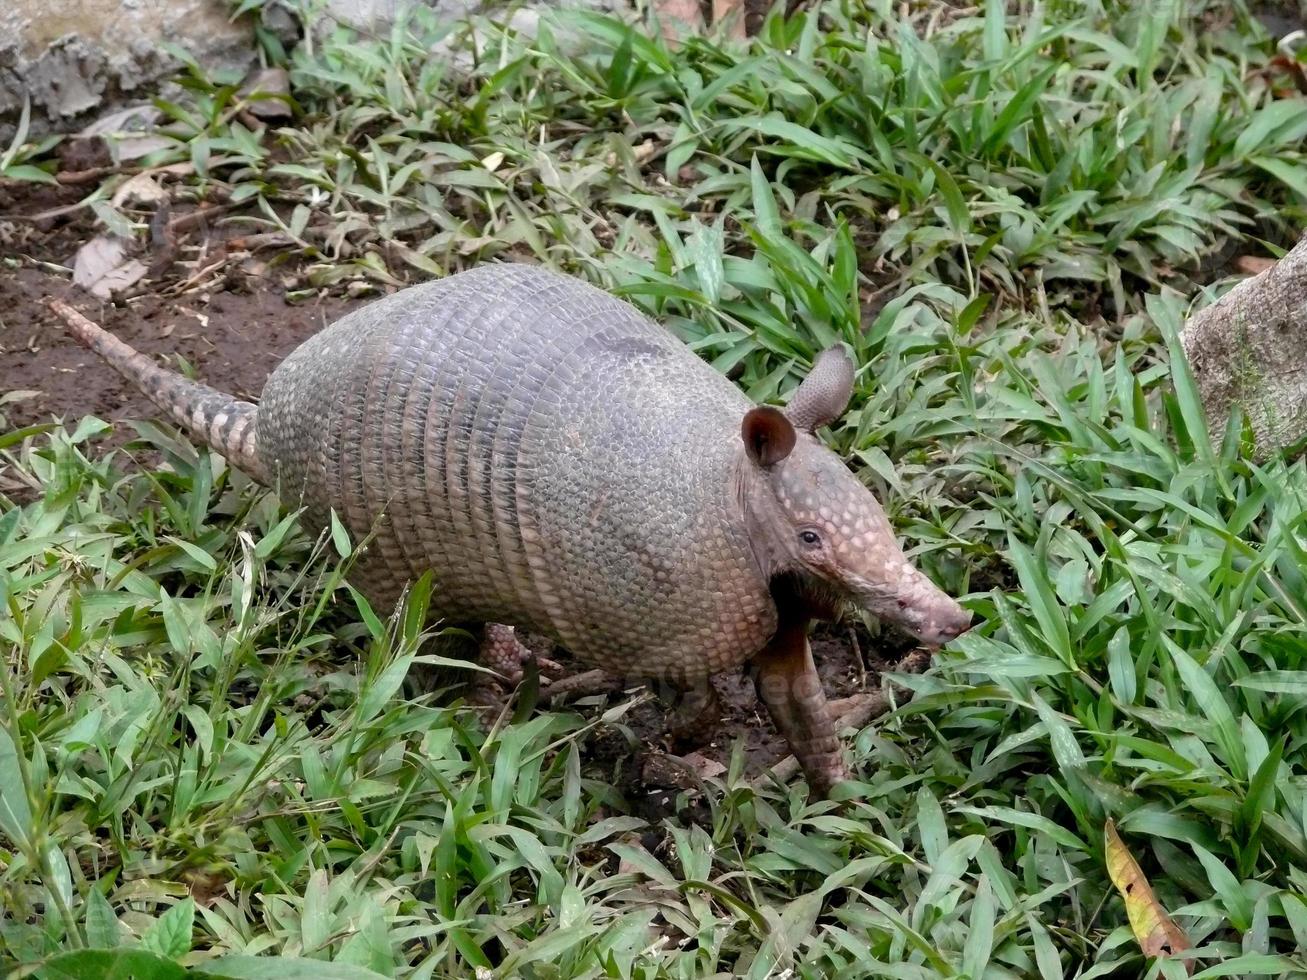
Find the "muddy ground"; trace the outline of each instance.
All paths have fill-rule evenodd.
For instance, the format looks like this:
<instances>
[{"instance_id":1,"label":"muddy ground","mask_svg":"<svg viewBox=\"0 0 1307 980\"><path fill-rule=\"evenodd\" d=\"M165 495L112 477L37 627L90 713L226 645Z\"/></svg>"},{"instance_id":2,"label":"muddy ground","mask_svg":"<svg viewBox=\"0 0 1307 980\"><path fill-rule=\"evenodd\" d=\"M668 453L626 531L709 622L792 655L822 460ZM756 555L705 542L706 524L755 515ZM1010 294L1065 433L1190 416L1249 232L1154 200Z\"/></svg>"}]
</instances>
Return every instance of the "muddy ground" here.
<instances>
[{"instance_id":1,"label":"muddy ground","mask_svg":"<svg viewBox=\"0 0 1307 980\"><path fill-rule=\"evenodd\" d=\"M60 419L73 420L92 413L108 421L153 417L156 413L147 399L94 355L67 338L46 304L50 298L63 298L134 347L163 358L175 368L181 355L204 381L245 398L256 398L269 371L302 341L360 301L326 295L292 304L286 300L287 285L299 284L295 271L258 254L232 268L218 270L188 287L198 259L211 266L236 231L201 221L178 251L178 261L124 302L100 301L72 283L71 267L78 248L97 234L92 211L86 209L30 220L73 205L88 192L83 187L0 186L0 261L0 319L0 392L29 391L33 394L0 409L12 428Z\"/></svg>"},{"instance_id":2,"label":"muddy ground","mask_svg":"<svg viewBox=\"0 0 1307 980\"><path fill-rule=\"evenodd\" d=\"M304 339L364 300L324 293L291 303L286 294L305 285L293 261L264 252L241 256L239 230L199 220L186 230L174 255L162 257L157 275L128 290L126 299L98 300L72 282L70 270L78 248L99 233L89 209L69 209L85 196L85 188L0 185L0 392L31 393L0 408L9 430L59 419L71 424L91 413L111 423L158 416L149 401L96 357L67 338L46 304L50 298L63 298L128 343L175 366L183 357L202 381L254 401L271 369ZM645 749L633 755L621 728L601 733L590 743L592 755L651 817L675 805L676 790L686 783L678 759L687 757L698 774L712 774L728 763L734 743L742 736L748 748L749 770L759 772L788 754L756 699L750 679L742 674L715 679L724 710L718 721L699 728L693 738L671 736L664 708L655 702L641 703L620 721ZM878 671L892 666L909 648L899 640L873 641L864 630L841 626L822 628L813 639L814 655L831 699L879 688ZM580 710L596 713L626 694L584 701ZM120 444L131 436L131 427L120 424L108 444ZM188 214L184 206L172 220ZM152 265L160 257L143 255Z\"/></svg>"}]
</instances>

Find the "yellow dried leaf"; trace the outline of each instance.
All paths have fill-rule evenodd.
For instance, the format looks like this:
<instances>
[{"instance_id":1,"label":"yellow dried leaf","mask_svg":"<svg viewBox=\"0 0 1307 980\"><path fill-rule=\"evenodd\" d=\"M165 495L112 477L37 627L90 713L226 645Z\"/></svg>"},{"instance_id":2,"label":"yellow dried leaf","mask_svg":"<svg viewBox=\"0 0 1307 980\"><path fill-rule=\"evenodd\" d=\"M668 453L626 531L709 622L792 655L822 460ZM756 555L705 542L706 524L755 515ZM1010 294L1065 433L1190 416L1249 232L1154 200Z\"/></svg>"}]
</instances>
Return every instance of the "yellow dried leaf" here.
<instances>
[{"instance_id":1,"label":"yellow dried leaf","mask_svg":"<svg viewBox=\"0 0 1307 980\"><path fill-rule=\"evenodd\" d=\"M1110 878L1124 899L1131 929L1143 952L1150 957L1171 957L1193 947L1188 937L1169 915L1157 899L1145 875L1117 832L1113 820L1108 820L1105 826L1106 860ZM1186 973L1192 974L1194 963L1185 961Z\"/></svg>"}]
</instances>

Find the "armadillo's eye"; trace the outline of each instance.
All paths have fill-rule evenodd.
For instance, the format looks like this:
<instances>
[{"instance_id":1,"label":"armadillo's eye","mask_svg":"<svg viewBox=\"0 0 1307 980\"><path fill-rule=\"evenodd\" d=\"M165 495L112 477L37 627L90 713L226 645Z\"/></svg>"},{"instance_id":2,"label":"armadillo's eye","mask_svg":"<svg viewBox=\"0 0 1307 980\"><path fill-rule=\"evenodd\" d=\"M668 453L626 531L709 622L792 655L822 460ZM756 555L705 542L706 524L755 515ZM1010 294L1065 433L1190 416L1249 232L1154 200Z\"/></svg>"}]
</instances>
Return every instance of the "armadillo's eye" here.
<instances>
[{"instance_id":1,"label":"armadillo's eye","mask_svg":"<svg viewBox=\"0 0 1307 980\"><path fill-rule=\"evenodd\" d=\"M806 546L813 547L820 545L821 541L820 536L815 531L809 530L804 530L799 535L800 539Z\"/></svg>"}]
</instances>

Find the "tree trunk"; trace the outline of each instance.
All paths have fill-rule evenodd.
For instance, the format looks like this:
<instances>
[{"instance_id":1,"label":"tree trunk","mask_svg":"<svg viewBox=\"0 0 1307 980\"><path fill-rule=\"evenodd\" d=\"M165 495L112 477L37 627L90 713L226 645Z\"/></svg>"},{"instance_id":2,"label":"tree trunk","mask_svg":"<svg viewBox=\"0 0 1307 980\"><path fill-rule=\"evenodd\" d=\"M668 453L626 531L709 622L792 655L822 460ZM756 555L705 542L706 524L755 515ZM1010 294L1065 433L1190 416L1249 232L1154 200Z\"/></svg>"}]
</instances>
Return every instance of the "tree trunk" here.
<instances>
[{"instance_id":1,"label":"tree trunk","mask_svg":"<svg viewBox=\"0 0 1307 980\"><path fill-rule=\"evenodd\" d=\"M1196 313L1186 324L1179 338L1203 400L1212 439L1220 439L1232 411L1237 407L1246 415L1254 435L1256 456L1261 459L1285 449L1296 448L1307 439L1307 236L1275 265L1235 286L1215 304Z\"/></svg>"}]
</instances>

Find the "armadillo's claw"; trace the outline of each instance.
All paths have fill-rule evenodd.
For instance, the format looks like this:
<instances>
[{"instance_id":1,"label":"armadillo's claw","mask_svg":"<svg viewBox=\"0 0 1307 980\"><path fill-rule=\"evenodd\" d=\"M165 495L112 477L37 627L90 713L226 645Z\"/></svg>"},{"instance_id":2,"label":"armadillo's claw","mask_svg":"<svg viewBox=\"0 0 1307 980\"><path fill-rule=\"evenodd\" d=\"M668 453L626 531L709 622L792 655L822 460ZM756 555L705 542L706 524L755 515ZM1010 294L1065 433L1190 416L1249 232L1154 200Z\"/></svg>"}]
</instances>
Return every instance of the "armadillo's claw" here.
<instances>
[{"instance_id":1,"label":"armadillo's claw","mask_svg":"<svg viewBox=\"0 0 1307 980\"><path fill-rule=\"evenodd\" d=\"M551 677L560 677L565 673L566 668L563 664L548 658L541 657L537 655L534 659L537 667L541 674Z\"/></svg>"}]
</instances>

